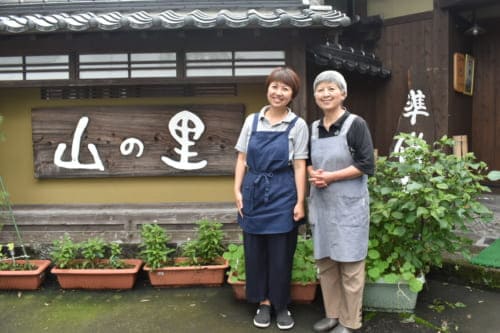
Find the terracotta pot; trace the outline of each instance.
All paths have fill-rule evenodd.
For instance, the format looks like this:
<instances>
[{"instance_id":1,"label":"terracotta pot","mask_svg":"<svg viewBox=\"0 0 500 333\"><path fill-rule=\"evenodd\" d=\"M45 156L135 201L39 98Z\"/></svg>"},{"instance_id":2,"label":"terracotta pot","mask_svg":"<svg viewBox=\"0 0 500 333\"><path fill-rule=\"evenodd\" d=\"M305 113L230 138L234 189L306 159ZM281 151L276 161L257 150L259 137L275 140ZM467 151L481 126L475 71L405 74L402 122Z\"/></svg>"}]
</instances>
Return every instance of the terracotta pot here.
<instances>
[{"instance_id":1,"label":"terracotta pot","mask_svg":"<svg viewBox=\"0 0 500 333\"><path fill-rule=\"evenodd\" d=\"M317 288L320 282L314 282L305 284L294 282L291 283L290 298L293 303L300 303L305 304L312 303L315 299ZM230 284L232 288L235 299L240 300L246 300L246 281L231 281L231 274L226 281Z\"/></svg>"},{"instance_id":2,"label":"terracotta pot","mask_svg":"<svg viewBox=\"0 0 500 333\"><path fill-rule=\"evenodd\" d=\"M320 282L316 281L317 282L306 283L304 284L296 282L292 282L291 287L291 295L290 295L292 302L297 303L307 304L312 303L315 299L317 288Z\"/></svg>"},{"instance_id":3,"label":"terracotta pot","mask_svg":"<svg viewBox=\"0 0 500 333\"><path fill-rule=\"evenodd\" d=\"M21 290L35 290L39 288L44 280L46 276L45 271L47 269L51 262L50 260L28 260L29 262L38 267L34 270L16 271L0 271L0 289L4 290L8 289ZM24 264L27 260L18 260L16 262L20 264Z\"/></svg>"},{"instance_id":4,"label":"terracotta pot","mask_svg":"<svg viewBox=\"0 0 500 333\"><path fill-rule=\"evenodd\" d=\"M224 283L225 271L229 266L228 261L220 257L215 265L191 266L171 266L163 267L153 270L149 267L146 264L143 269L148 272L151 285L158 287L177 287L198 285L209 286L219 286ZM176 258L175 261L178 262L186 261L186 258Z\"/></svg>"},{"instance_id":5,"label":"terracotta pot","mask_svg":"<svg viewBox=\"0 0 500 333\"><path fill-rule=\"evenodd\" d=\"M124 262L129 265L135 265L131 268L117 269L63 269L55 267L51 269L51 273L57 276L57 279L61 288L66 289L91 289L95 290L102 289L129 289L133 288L138 272L142 265L142 260L136 259L123 259ZM102 260L102 262L107 262L107 260Z\"/></svg>"}]
</instances>

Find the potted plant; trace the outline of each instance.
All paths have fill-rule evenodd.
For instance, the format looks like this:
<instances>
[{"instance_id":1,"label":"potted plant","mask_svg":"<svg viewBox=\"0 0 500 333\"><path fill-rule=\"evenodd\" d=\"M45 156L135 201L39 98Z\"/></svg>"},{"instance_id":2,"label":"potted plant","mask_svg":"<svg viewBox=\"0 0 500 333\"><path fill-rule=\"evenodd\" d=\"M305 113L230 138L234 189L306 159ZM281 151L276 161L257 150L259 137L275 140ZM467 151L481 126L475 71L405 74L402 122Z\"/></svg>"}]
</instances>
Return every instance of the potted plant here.
<instances>
[{"instance_id":1,"label":"potted plant","mask_svg":"<svg viewBox=\"0 0 500 333\"><path fill-rule=\"evenodd\" d=\"M121 254L122 250L120 244L115 242L107 243L100 238L92 238L76 244L68 235L65 235L62 240L55 240L51 256L55 265L50 272L55 275L62 289L129 289L133 288L139 270L142 265L142 260L138 259L121 259Z\"/></svg>"},{"instance_id":2,"label":"potted plant","mask_svg":"<svg viewBox=\"0 0 500 333\"><path fill-rule=\"evenodd\" d=\"M303 235L299 235L293 263L292 272L291 294L290 295L292 301L296 303L310 303L314 301L318 284L317 271L313 254L313 246L312 239ZM246 283L244 248L242 244L230 244L223 256L228 260L230 268L228 272L228 283L232 286L234 297L239 300L246 299L245 287Z\"/></svg>"},{"instance_id":3,"label":"potted plant","mask_svg":"<svg viewBox=\"0 0 500 333\"><path fill-rule=\"evenodd\" d=\"M4 246L0 244L0 289L29 290L35 290L39 288L43 282L46 276L45 272L50 264L50 260L30 260L23 256L21 257L26 259L18 259L15 254L15 250L14 243L10 243L5 247L8 251L8 255L3 254Z\"/></svg>"},{"instance_id":4,"label":"potted plant","mask_svg":"<svg viewBox=\"0 0 500 333\"><path fill-rule=\"evenodd\" d=\"M467 224L475 219L491 219L493 213L477 200L479 195L490 190L480 183L485 179L486 164L477 161L471 152L461 158L449 153L453 145L453 141L445 136L429 146L424 140L407 134L396 137L405 141L404 150L392 153L388 158L382 157L377 159L375 176L369 178L370 204L370 237L366 263L367 281L363 303L366 309L379 309L384 306L379 302L385 297L378 294L370 294L374 282L385 288L393 285L398 300L391 300L388 306L391 311L412 311L415 305L417 293L422 289L425 275L433 265L441 267L444 253L462 253L468 257L471 241L459 233L467 231Z\"/></svg>"},{"instance_id":5,"label":"potted plant","mask_svg":"<svg viewBox=\"0 0 500 333\"><path fill-rule=\"evenodd\" d=\"M143 225L141 235L142 241L141 245L143 257L146 263L143 269L148 272L151 285L160 287L197 285L212 286L221 286L224 282L225 271L228 267L228 261L221 257L225 249L223 245L224 234L222 230L222 223L206 220L197 221L196 233L198 238L186 242L180 249L180 256L172 259L171 255L175 250L167 248L167 243L170 239L163 228L154 224Z\"/></svg>"}]
</instances>

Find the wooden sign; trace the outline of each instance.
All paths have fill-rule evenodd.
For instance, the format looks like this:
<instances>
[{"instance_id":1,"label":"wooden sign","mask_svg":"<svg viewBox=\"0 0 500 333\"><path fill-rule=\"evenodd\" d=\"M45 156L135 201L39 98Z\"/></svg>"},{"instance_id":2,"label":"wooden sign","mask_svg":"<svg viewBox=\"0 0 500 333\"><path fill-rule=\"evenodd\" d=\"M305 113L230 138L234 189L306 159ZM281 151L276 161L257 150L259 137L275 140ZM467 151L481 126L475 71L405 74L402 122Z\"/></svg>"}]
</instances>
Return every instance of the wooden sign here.
<instances>
[{"instance_id":1,"label":"wooden sign","mask_svg":"<svg viewBox=\"0 0 500 333\"><path fill-rule=\"evenodd\" d=\"M475 60L471 55L467 54L465 56L464 64L465 62L464 69L464 94L471 95L473 95L474 78Z\"/></svg>"},{"instance_id":2,"label":"wooden sign","mask_svg":"<svg viewBox=\"0 0 500 333\"><path fill-rule=\"evenodd\" d=\"M432 104L431 95L428 82L424 70L408 69L408 94L406 98L406 104L402 108L402 112L399 118L397 130L395 134L408 133L419 137L423 139L428 143L433 143L436 139L436 124L434 114L432 111ZM399 139L394 141L390 151L399 151L404 146L404 142Z\"/></svg>"},{"instance_id":3,"label":"wooden sign","mask_svg":"<svg viewBox=\"0 0 500 333\"><path fill-rule=\"evenodd\" d=\"M172 105L150 106L102 106L47 108L32 109L32 136L33 140L35 177L40 178L109 177L132 176L195 175L230 175L234 173L235 153L234 147L244 120L244 104L222 104L220 105Z\"/></svg>"},{"instance_id":4,"label":"wooden sign","mask_svg":"<svg viewBox=\"0 0 500 333\"><path fill-rule=\"evenodd\" d=\"M470 54L454 53L453 62L453 87L455 91L468 95L473 95L475 60Z\"/></svg>"},{"instance_id":5,"label":"wooden sign","mask_svg":"<svg viewBox=\"0 0 500 333\"><path fill-rule=\"evenodd\" d=\"M464 92L465 78L465 58L464 54L460 53L454 53L453 58L453 87L455 91L462 93Z\"/></svg>"}]
</instances>

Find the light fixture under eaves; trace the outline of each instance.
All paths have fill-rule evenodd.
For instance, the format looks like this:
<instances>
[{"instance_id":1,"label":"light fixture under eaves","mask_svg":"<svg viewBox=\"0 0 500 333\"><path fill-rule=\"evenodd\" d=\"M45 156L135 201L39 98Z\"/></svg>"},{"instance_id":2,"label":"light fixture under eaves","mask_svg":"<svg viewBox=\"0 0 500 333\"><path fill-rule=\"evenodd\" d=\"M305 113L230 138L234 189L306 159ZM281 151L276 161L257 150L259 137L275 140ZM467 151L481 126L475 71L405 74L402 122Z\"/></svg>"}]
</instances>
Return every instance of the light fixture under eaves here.
<instances>
[{"instance_id":1,"label":"light fixture under eaves","mask_svg":"<svg viewBox=\"0 0 500 333\"><path fill-rule=\"evenodd\" d=\"M466 35L473 36L477 36L486 32L486 30L478 25L476 19L476 12L475 9L472 13L472 26L469 28L464 32Z\"/></svg>"},{"instance_id":2,"label":"light fixture under eaves","mask_svg":"<svg viewBox=\"0 0 500 333\"><path fill-rule=\"evenodd\" d=\"M474 23L469 29L468 28L465 32L466 35L475 36L477 36L486 32L486 30L480 26L475 22Z\"/></svg>"}]
</instances>

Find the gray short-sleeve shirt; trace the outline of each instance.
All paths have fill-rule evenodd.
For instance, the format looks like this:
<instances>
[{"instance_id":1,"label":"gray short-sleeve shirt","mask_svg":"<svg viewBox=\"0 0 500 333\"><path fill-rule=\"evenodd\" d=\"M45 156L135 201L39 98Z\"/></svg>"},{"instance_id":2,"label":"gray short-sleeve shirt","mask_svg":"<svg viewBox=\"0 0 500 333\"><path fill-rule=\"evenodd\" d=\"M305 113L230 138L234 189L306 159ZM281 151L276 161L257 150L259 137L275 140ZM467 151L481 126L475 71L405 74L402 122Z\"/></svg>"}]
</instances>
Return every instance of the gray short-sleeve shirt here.
<instances>
[{"instance_id":1,"label":"gray short-sleeve shirt","mask_svg":"<svg viewBox=\"0 0 500 333\"><path fill-rule=\"evenodd\" d=\"M308 151L309 129L305 121L300 117L296 122L294 127L290 130L289 137L289 161L308 158ZM290 123L297 115L288 108L288 113L284 120L276 124L272 125L270 123L264 116L269 106L266 106L262 108L258 114L259 120L257 127L257 131L286 131ZM238 139L235 149L238 151L246 154L248 145L252 130L252 125L254 118L254 114L251 114L246 118Z\"/></svg>"}]
</instances>

